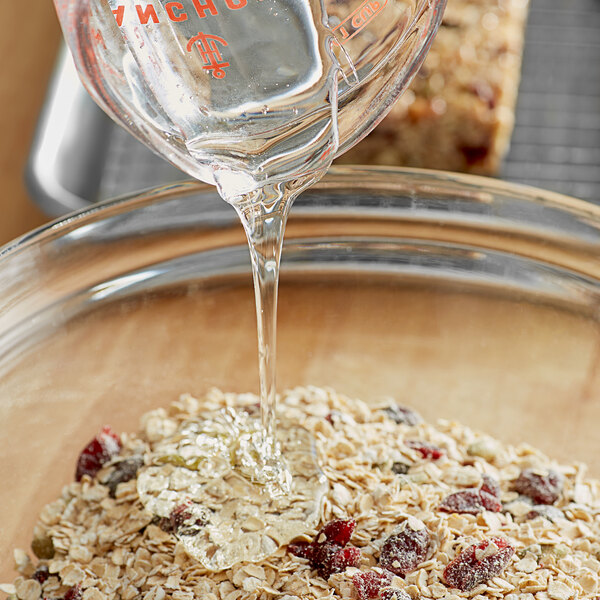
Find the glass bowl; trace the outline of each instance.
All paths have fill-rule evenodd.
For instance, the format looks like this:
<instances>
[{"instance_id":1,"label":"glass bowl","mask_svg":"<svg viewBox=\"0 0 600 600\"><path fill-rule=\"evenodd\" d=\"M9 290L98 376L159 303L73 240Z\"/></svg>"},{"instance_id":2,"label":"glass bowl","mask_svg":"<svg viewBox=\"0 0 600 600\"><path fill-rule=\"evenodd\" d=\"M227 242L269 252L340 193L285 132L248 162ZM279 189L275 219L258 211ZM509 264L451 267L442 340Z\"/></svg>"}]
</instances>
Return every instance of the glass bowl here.
<instances>
[{"instance_id":1,"label":"glass bowl","mask_svg":"<svg viewBox=\"0 0 600 600\"><path fill-rule=\"evenodd\" d=\"M296 202L290 217L283 259L279 311L278 382L280 389L301 385L331 386L341 393L371 401L390 396L419 410L427 420L456 419L508 442L528 441L558 459L589 462L592 475L600 476L600 320L600 207L552 193L481 178L426 171L347 167L337 168ZM0 250L0 457L0 582L12 579L12 548L28 546L37 513L72 478L78 452L106 422L118 430L135 430L142 412L168 404L184 391L201 395L213 386L232 391L257 391L257 343L249 258L244 235L234 213L208 186L188 181L99 205L33 232Z\"/></svg>"}]
</instances>

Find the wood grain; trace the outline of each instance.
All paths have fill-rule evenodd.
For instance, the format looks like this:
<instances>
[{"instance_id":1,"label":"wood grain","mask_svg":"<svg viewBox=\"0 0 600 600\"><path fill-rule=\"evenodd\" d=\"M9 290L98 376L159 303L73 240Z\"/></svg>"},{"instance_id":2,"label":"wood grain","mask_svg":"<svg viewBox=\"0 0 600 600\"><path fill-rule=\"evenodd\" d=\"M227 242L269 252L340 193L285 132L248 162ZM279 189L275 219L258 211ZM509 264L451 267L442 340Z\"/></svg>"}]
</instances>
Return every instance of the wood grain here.
<instances>
[{"instance_id":1,"label":"wood grain","mask_svg":"<svg viewBox=\"0 0 600 600\"><path fill-rule=\"evenodd\" d=\"M44 0L26 5L21 2L3 2L0 23L0 54L2 58L0 76L0 245L48 220L34 204L28 194L23 181L23 175L33 133L52 69L60 36L60 32L52 1Z\"/></svg>"}]
</instances>

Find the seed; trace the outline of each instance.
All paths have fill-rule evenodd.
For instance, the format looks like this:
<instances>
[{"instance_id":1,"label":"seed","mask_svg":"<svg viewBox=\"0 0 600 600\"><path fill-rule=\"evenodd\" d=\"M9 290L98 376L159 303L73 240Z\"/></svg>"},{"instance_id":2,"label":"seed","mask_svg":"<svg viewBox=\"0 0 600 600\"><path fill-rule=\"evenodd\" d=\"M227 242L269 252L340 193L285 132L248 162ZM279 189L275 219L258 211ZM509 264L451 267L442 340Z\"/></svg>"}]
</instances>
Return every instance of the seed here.
<instances>
[{"instance_id":1,"label":"seed","mask_svg":"<svg viewBox=\"0 0 600 600\"><path fill-rule=\"evenodd\" d=\"M392 466L392 470L395 474L400 475L402 475L407 474L410 468L410 465L407 464L402 462L394 462Z\"/></svg>"},{"instance_id":2,"label":"seed","mask_svg":"<svg viewBox=\"0 0 600 600\"><path fill-rule=\"evenodd\" d=\"M115 466L115 469L104 483L109 489L109 494L111 498L115 498L117 488L120 483L124 483L135 478L139 469L143 465L143 460L140 456L119 461Z\"/></svg>"},{"instance_id":3,"label":"seed","mask_svg":"<svg viewBox=\"0 0 600 600\"><path fill-rule=\"evenodd\" d=\"M46 559L48 560L54 558L55 551L52 538L45 536L38 538L34 538L31 545L32 550L36 557L40 559Z\"/></svg>"}]
</instances>

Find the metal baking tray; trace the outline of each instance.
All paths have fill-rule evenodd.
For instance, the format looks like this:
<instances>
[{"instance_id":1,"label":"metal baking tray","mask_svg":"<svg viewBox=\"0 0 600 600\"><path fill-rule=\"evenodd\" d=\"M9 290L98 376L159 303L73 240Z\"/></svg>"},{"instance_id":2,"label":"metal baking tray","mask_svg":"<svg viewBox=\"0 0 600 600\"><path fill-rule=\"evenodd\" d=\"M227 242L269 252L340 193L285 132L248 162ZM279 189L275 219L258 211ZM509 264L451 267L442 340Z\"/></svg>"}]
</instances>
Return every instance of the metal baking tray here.
<instances>
[{"instance_id":1,"label":"metal baking tray","mask_svg":"<svg viewBox=\"0 0 600 600\"><path fill-rule=\"evenodd\" d=\"M532 0L526 34L521 81L512 144L501 173L502 178L564 193L600 204L600 2L596 0ZM62 49L39 121L26 171L26 180L32 197L48 215L58 216L108 198L188 177L154 154L108 118L90 99L80 83L67 52Z\"/></svg>"}]
</instances>

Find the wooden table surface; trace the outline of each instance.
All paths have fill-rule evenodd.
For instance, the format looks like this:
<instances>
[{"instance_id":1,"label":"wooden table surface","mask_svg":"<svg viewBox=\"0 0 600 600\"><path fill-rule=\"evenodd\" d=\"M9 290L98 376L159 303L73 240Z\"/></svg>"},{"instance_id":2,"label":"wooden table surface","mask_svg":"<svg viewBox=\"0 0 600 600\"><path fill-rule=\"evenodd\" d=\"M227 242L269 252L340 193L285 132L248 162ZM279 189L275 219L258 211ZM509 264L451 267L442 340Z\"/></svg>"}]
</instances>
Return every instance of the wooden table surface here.
<instances>
[{"instance_id":1,"label":"wooden table surface","mask_svg":"<svg viewBox=\"0 0 600 600\"><path fill-rule=\"evenodd\" d=\"M24 169L38 115L43 102L61 34L52 0L37 0L34 9L23 11L21 2L3 3L3 12L0 21L0 54L3 58L0 70L0 169L0 245L48 220L30 199L24 184ZM25 36L19 26L27 27Z\"/></svg>"}]
</instances>

